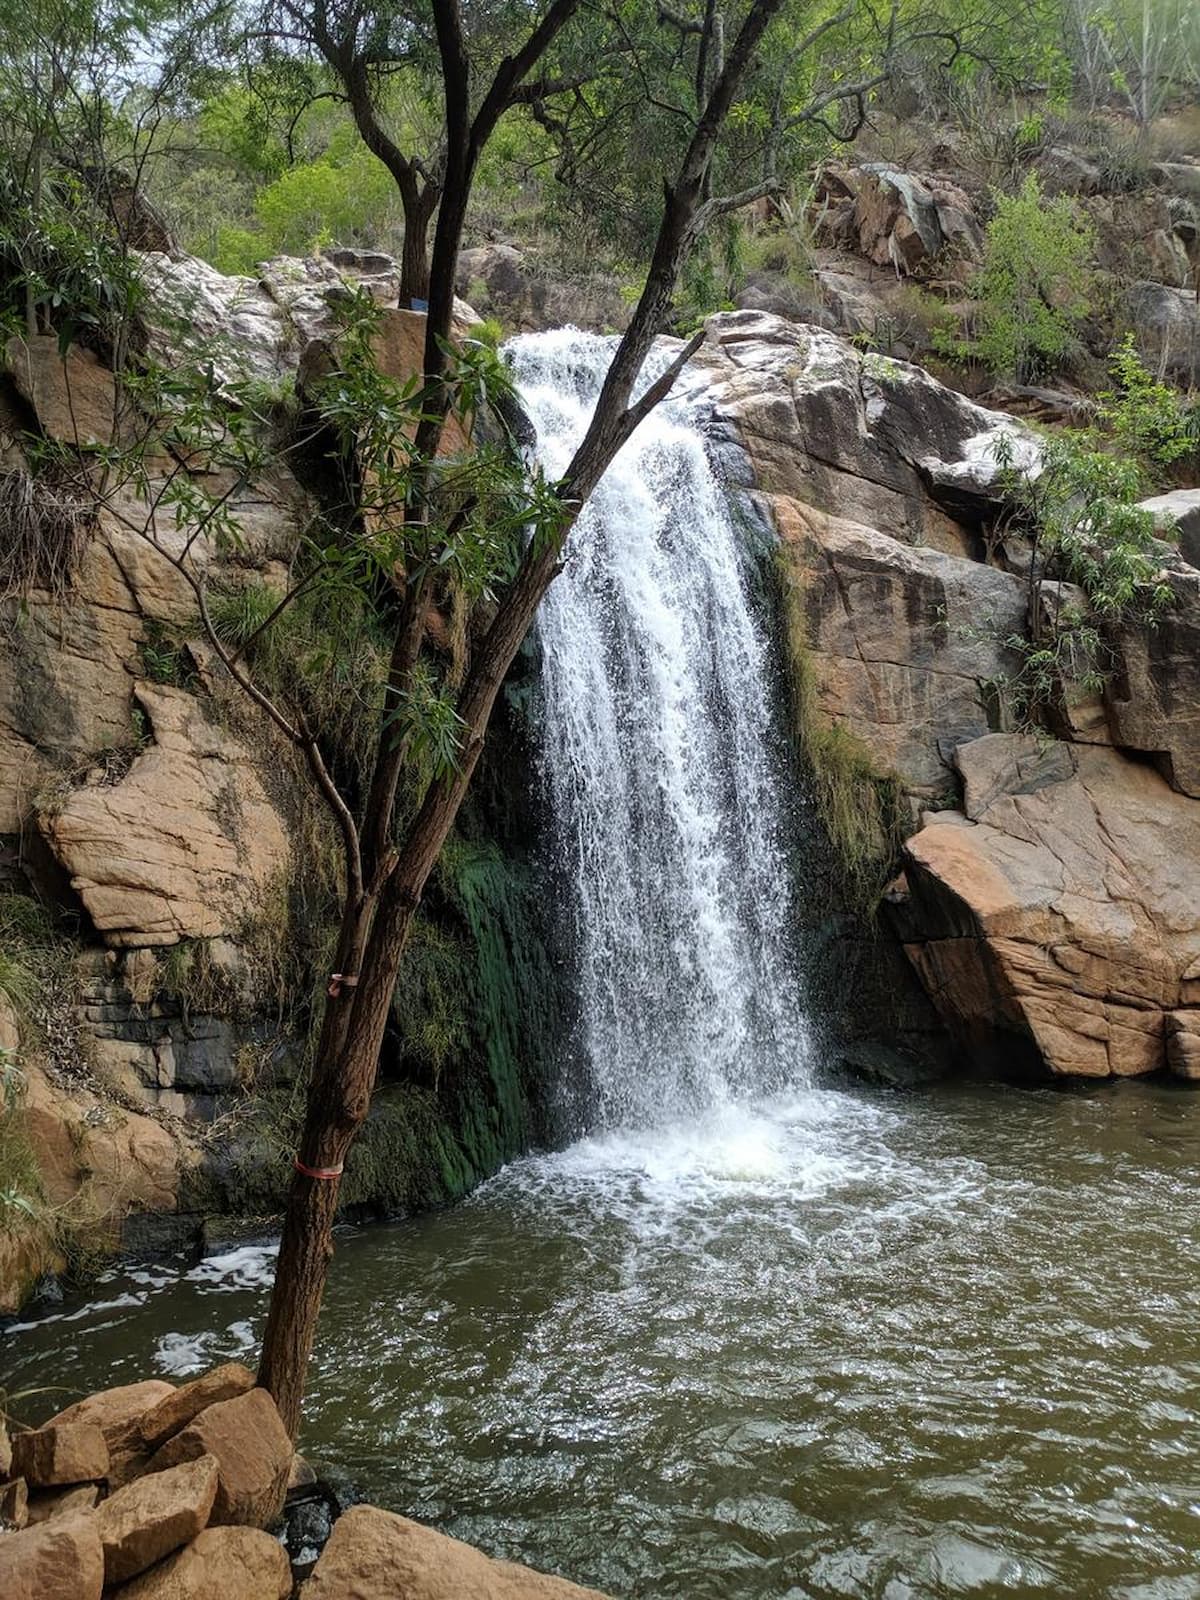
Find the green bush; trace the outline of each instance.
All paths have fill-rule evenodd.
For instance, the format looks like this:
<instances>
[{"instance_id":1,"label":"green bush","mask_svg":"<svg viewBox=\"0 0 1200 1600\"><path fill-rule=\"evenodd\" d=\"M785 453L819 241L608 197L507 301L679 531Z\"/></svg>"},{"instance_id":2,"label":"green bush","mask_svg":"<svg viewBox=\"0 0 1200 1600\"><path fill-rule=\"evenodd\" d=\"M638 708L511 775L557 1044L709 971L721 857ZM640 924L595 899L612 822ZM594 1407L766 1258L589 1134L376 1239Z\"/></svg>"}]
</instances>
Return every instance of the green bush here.
<instances>
[{"instance_id":1,"label":"green bush","mask_svg":"<svg viewBox=\"0 0 1200 1600\"><path fill-rule=\"evenodd\" d=\"M1175 390L1151 377L1141 362L1132 333L1112 353L1109 364L1115 387L1100 394L1098 418L1120 450L1140 464L1149 480L1156 482L1163 480L1164 470L1197 453L1200 442L1200 410L1194 405L1189 406Z\"/></svg>"},{"instance_id":2,"label":"green bush","mask_svg":"<svg viewBox=\"0 0 1200 1600\"><path fill-rule=\"evenodd\" d=\"M983 261L971 284L971 293L979 304L977 337L964 341L938 341L944 351L981 360L993 373L1027 383L1062 369L1080 348L1079 327L1092 310L1094 233L1067 195L1048 200L1042 193L1036 174L1028 175L1018 195L997 195L995 215L987 226Z\"/></svg>"}]
</instances>

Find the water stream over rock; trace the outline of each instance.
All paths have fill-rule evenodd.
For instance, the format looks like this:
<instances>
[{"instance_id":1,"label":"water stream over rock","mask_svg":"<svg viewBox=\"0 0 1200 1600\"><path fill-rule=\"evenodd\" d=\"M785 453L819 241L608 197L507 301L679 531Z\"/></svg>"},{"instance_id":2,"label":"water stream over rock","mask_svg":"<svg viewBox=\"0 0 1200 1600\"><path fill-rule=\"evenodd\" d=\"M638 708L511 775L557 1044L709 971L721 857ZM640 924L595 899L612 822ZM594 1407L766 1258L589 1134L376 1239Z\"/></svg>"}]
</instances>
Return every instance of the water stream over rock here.
<instances>
[{"instance_id":1,"label":"water stream over rock","mask_svg":"<svg viewBox=\"0 0 1200 1600\"><path fill-rule=\"evenodd\" d=\"M749 558L687 400L675 398L645 421L607 474L572 534L565 571L551 589L538 620L543 660L543 763L558 879L569 902L579 977L581 1047L591 1088L592 1121L602 1127L650 1125L802 1076L806 1041L795 984L778 736L772 712L764 624L749 599ZM517 339L510 347L523 400L537 427L540 457L550 477L562 474L584 432L611 357L611 341L569 329Z\"/></svg>"}]
</instances>

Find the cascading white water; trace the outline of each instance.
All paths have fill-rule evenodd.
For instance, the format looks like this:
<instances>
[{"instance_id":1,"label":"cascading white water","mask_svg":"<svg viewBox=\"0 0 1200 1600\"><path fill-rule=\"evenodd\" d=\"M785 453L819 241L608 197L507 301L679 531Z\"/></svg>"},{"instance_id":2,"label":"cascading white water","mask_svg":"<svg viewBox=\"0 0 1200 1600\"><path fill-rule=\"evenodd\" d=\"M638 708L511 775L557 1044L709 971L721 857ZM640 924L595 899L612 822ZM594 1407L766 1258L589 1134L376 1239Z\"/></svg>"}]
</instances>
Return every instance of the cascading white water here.
<instances>
[{"instance_id":1,"label":"cascading white water","mask_svg":"<svg viewBox=\"0 0 1200 1600\"><path fill-rule=\"evenodd\" d=\"M538 621L543 660L542 765L561 882L569 897L579 970L580 1032L600 1127L640 1125L707 1110L752 1091L772 1089L803 1075L806 1039L793 968L780 761L762 629L750 600L748 560L689 400L675 397L652 414L613 463L571 535L566 569L552 586ZM524 404L537 428L539 457L551 478L564 470L587 425L614 347L607 339L569 329L515 339L508 347Z\"/></svg>"}]
</instances>

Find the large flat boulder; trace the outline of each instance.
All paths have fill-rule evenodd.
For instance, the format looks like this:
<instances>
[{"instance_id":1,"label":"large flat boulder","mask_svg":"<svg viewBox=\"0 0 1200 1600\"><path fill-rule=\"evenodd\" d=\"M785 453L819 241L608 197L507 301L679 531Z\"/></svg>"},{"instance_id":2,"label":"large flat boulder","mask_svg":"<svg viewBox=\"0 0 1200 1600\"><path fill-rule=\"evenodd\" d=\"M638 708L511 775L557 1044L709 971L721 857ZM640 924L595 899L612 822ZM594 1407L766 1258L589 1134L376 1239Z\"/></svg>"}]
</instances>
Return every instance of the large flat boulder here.
<instances>
[{"instance_id":1,"label":"large flat boulder","mask_svg":"<svg viewBox=\"0 0 1200 1600\"><path fill-rule=\"evenodd\" d=\"M214 1456L206 1455L168 1470L149 1473L118 1490L99 1506L97 1518L104 1555L106 1584L120 1583L132 1578L197 1536L207 1525L218 1490L218 1464Z\"/></svg>"},{"instance_id":2,"label":"large flat boulder","mask_svg":"<svg viewBox=\"0 0 1200 1600\"><path fill-rule=\"evenodd\" d=\"M292 1575L287 1556L277 1539L260 1530L246 1527L210 1527L198 1535L191 1543L120 1589L121 1600L287 1600L292 1592Z\"/></svg>"},{"instance_id":3,"label":"large flat boulder","mask_svg":"<svg viewBox=\"0 0 1200 1600\"><path fill-rule=\"evenodd\" d=\"M1042 1061L1052 1073L1071 1076L1131 1076L1171 1067L1189 1076L1200 1011L1200 807L1172 790L1153 769L1114 750L996 733L965 745L956 753L965 788L964 813L932 816L904 848L904 879L892 901L907 951L944 1018L967 1051L998 1063Z\"/></svg>"},{"instance_id":4,"label":"large flat boulder","mask_svg":"<svg viewBox=\"0 0 1200 1600\"><path fill-rule=\"evenodd\" d=\"M604 1600L600 1593L510 1562L491 1560L476 1549L408 1519L370 1506L357 1506L339 1518L311 1577L302 1589L303 1600L441 1600Z\"/></svg>"}]
</instances>

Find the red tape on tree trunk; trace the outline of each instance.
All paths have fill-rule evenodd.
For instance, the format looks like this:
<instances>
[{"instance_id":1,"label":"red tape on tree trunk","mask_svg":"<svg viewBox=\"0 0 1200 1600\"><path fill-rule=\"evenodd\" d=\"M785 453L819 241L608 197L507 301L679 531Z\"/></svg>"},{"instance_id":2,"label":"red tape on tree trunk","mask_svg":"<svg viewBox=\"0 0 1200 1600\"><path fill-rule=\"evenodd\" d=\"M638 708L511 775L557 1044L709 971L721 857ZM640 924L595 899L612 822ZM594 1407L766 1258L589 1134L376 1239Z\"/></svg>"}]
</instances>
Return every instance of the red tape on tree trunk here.
<instances>
[{"instance_id":1,"label":"red tape on tree trunk","mask_svg":"<svg viewBox=\"0 0 1200 1600\"><path fill-rule=\"evenodd\" d=\"M313 1180L330 1180L335 1179L343 1173L343 1164L330 1168L313 1168L305 1165L297 1155L293 1161L294 1168L298 1172Z\"/></svg>"}]
</instances>

